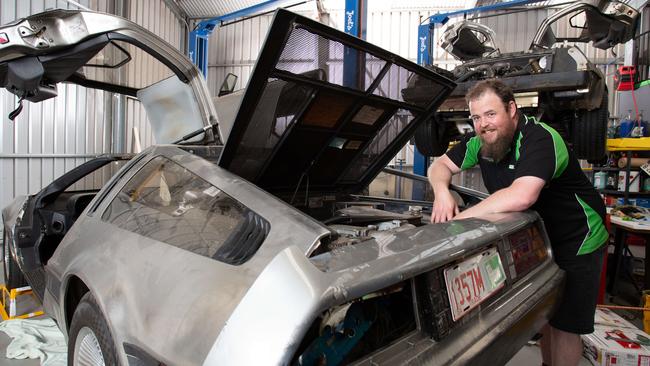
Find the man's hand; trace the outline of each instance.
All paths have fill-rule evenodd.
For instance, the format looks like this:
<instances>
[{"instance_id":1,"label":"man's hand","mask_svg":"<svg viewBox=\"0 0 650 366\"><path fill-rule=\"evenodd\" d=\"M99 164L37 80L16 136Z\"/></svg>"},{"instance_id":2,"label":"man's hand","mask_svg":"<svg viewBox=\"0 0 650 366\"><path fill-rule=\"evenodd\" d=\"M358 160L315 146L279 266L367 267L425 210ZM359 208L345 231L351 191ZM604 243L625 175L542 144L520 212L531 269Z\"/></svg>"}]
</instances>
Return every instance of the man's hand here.
<instances>
[{"instance_id":1,"label":"man's hand","mask_svg":"<svg viewBox=\"0 0 650 366\"><path fill-rule=\"evenodd\" d=\"M456 201L449 191L449 186L452 175L461 171L446 155L441 155L431 166L428 171L428 178L434 192L434 201L431 219L431 223L445 222L452 219L459 211Z\"/></svg>"},{"instance_id":2,"label":"man's hand","mask_svg":"<svg viewBox=\"0 0 650 366\"><path fill-rule=\"evenodd\" d=\"M440 190L436 194L433 206L431 221L433 223L438 223L445 222L450 220L459 213L459 209L456 201L449 191L449 190L444 191Z\"/></svg>"}]
</instances>

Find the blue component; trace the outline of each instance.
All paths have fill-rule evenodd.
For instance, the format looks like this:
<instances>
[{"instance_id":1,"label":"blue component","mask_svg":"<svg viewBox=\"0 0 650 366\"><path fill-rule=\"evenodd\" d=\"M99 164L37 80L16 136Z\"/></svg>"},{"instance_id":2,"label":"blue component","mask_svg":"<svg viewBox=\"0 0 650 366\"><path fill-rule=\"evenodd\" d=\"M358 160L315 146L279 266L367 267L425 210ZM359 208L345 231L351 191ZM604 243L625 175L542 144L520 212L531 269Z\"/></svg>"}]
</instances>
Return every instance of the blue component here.
<instances>
[{"instance_id":1,"label":"blue component","mask_svg":"<svg viewBox=\"0 0 650 366\"><path fill-rule=\"evenodd\" d=\"M344 27L345 33L352 35L359 38L358 32L359 26L359 5L357 0L346 0L345 5L345 25Z\"/></svg>"},{"instance_id":2,"label":"blue component","mask_svg":"<svg viewBox=\"0 0 650 366\"><path fill-rule=\"evenodd\" d=\"M201 32L191 31L189 37L188 52L188 56L192 62L196 65L203 74L207 80L208 51L208 36L199 34Z\"/></svg>"},{"instance_id":3,"label":"blue component","mask_svg":"<svg viewBox=\"0 0 650 366\"><path fill-rule=\"evenodd\" d=\"M192 61L201 71L207 80L208 50L208 38L220 23L249 15L277 6L278 3L284 0L268 0L256 5L239 10L228 14L202 21L198 23L194 30L190 32L188 46L188 56Z\"/></svg>"},{"instance_id":4,"label":"blue component","mask_svg":"<svg viewBox=\"0 0 650 366\"><path fill-rule=\"evenodd\" d=\"M355 89L363 90L363 83L365 75L365 60L363 57L363 53L359 53L356 49L345 47L343 58L343 86L349 87ZM345 22L344 29L346 33L365 40L366 32L366 0L346 0L345 5Z\"/></svg>"},{"instance_id":5,"label":"blue component","mask_svg":"<svg viewBox=\"0 0 650 366\"><path fill-rule=\"evenodd\" d=\"M425 176L429 165L429 158L421 153L414 144L414 160L413 173L418 175ZM426 185L424 182L414 181L412 187L412 200L425 200Z\"/></svg>"},{"instance_id":6,"label":"blue component","mask_svg":"<svg viewBox=\"0 0 650 366\"><path fill-rule=\"evenodd\" d=\"M320 337L316 338L302 354L298 360L298 365L324 365L328 366L340 364L366 333L372 324L369 320L365 319L363 309L361 304L357 302L352 304L348 309L345 317L343 321L336 325L334 329L328 326L323 331Z\"/></svg>"},{"instance_id":7,"label":"blue component","mask_svg":"<svg viewBox=\"0 0 650 366\"><path fill-rule=\"evenodd\" d=\"M420 25L418 28L418 54L417 63L420 65L432 65L432 58L430 52L430 37L429 39L430 31L430 25Z\"/></svg>"}]
</instances>

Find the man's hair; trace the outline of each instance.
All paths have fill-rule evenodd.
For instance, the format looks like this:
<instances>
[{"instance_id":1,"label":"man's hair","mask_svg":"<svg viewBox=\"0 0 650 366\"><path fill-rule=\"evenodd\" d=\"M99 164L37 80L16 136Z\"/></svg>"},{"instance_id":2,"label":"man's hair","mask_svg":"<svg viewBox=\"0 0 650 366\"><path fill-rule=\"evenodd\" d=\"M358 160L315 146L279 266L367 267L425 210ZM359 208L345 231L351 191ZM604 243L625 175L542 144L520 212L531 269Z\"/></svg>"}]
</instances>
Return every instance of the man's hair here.
<instances>
[{"instance_id":1,"label":"man's hair","mask_svg":"<svg viewBox=\"0 0 650 366\"><path fill-rule=\"evenodd\" d=\"M499 80L495 79L489 79L478 82L470 88L465 97L467 103L469 106L469 102L478 99L485 93L488 91L494 92L500 99L504 105L504 106L507 111L510 101L515 101L513 92L511 88L504 83Z\"/></svg>"}]
</instances>

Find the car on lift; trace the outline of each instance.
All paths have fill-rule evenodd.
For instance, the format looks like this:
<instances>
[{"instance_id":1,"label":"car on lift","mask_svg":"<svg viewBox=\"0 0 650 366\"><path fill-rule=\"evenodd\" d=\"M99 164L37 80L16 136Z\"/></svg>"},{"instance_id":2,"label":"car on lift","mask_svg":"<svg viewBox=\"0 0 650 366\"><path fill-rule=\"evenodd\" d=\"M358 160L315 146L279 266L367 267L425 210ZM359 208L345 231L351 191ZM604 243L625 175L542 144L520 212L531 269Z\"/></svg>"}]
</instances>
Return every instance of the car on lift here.
<instances>
[{"instance_id":1,"label":"car on lift","mask_svg":"<svg viewBox=\"0 0 650 366\"><path fill-rule=\"evenodd\" d=\"M102 156L72 170L35 195L16 198L3 212L5 268L10 286L27 282L68 339L69 363L140 365L288 364L303 365L434 363L438 364L505 363L548 321L565 276L554 262L545 228L536 212L509 213L435 224L415 206L427 203L359 195L427 118L431 116L455 86L454 81L356 38L280 8L276 13L246 89L211 100L204 79L188 59L149 31L123 18L93 12L57 10L34 15L0 28L9 43L0 45L0 85L24 100L37 102L56 96L56 84L66 82L137 98L145 107L157 144L134 156ZM136 47L170 68L170 77L144 87L119 84L105 74L135 64ZM394 82L411 74L435 84L435 92L420 101L405 100ZM79 190L84 180L101 167L110 167L117 172L100 188ZM476 202L482 195L458 188L466 202Z\"/></svg>"},{"instance_id":2,"label":"car on lift","mask_svg":"<svg viewBox=\"0 0 650 366\"><path fill-rule=\"evenodd\" d=\"M633 38L638 24L639 12L625 3L614 1L592 0L581 0L567 5L555 12L541 23L528 50L521 52L501 53L497 45L495 32L485 25L470 21L462 21L449 25L441 35L441 47L463 63L450 71L435 69L458 82L456 88L440 107L435 117L421 126L415 136L416 147L424 154L430 156L440 156L447 150L449 143L472 129L464 96L477 81L493 78L498 78L513 89L518 106L524 113L535 116L555 128L571 147L578 158L598 162L606 156L606 136L608 120L608 93L604 74L584 54L576 44L592 42L593 47L606 50ZM428 93L426 81L414 78L404 94L417 101ZM567 35L557 36L553 29L561 19L568 20L570 30Z\"/></svg>"}]
</instances>

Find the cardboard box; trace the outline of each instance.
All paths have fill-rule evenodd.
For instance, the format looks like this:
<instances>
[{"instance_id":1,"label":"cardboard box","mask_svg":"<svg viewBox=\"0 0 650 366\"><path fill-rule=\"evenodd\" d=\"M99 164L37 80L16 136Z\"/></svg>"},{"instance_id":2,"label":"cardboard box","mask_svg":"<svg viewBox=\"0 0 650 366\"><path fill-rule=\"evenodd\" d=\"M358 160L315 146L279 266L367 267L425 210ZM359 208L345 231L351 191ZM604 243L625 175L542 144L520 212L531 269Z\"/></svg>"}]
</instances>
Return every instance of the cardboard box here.
<instances>
[{"instance_id":1,"label":"cardboard box","mask_svg":"<svg viewBox=\"0 0 650 366\"><path fill-rule=\"evenodd\" d=\"M597 308L596 311L594 324L596 327L601 326L608 326L616 328L626 328L639 329L634 324L623 318L617 314L612 310L605 308Z\"/></svg>"},{"instance_id":2,"label":"cardboard box","mask_svg":"<svg viewBox=\"0 0 650 366\"><path fill-rule=\"evenodd\" d=\"M612 311L607 309L597 309L595 319L595 331L591 334L581 336L584 344L584 355L593 365L606 366L650 366L650 336L635 326Z\"/></svg>"}]
</instances>

